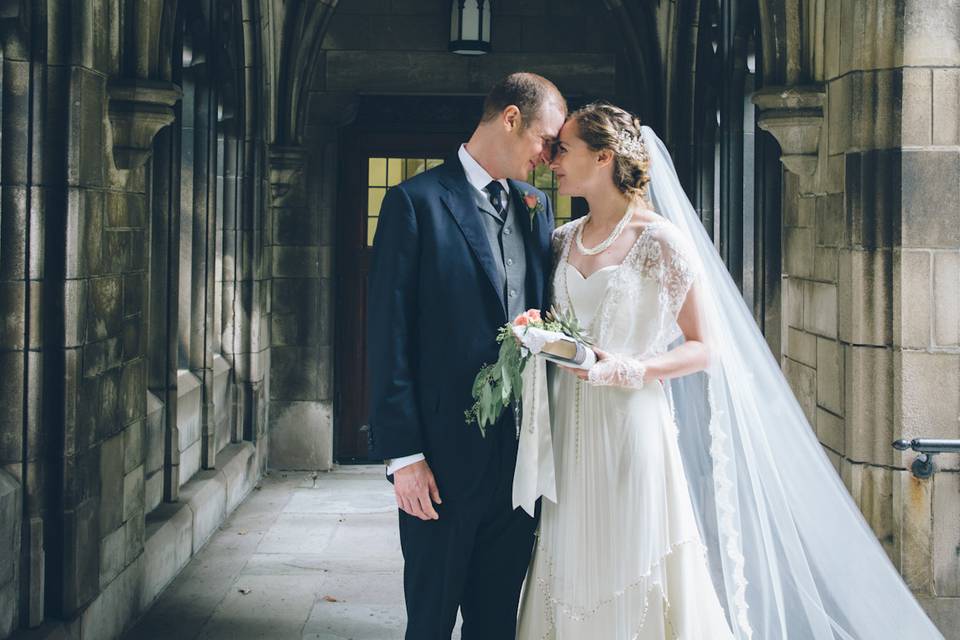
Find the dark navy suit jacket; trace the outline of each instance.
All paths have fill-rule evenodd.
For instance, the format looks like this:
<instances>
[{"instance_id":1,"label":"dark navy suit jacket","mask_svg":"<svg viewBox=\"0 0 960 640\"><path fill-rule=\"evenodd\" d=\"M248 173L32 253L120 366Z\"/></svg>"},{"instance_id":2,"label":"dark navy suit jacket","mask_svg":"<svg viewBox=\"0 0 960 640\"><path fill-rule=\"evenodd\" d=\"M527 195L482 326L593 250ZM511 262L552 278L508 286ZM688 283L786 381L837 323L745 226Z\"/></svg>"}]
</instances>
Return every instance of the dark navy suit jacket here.
<instances>
[{"instance_id":1,"label":"dark navy suit jacket","mask_svg":"<svg viewBox=\"0 0 960 640\"><path fill-rule=\"evenodd\" d=\"M373 250L368 289L368 370L370 374L370 448L372 458L395 458L423 451L436 478L444 502L482 489L488 481L483 476L499 435L490 433L495 429L508 429L510 438L514 437L512 412L506 410L500 424L490 427L484 439L475 424L467 426L463 413L472 405L471 386L482 365L494 362L498 356L497 330L508 321L493 255L472 190L456 154L440 166L412 178L389 190L382 204ZM524 182L509 181L526 250L526 307L543 309L550 266L550 236L554 225L551 204L545 194ZM540 204L531 221L524 195L535 194Z\"/></svg>"}]
</instances>

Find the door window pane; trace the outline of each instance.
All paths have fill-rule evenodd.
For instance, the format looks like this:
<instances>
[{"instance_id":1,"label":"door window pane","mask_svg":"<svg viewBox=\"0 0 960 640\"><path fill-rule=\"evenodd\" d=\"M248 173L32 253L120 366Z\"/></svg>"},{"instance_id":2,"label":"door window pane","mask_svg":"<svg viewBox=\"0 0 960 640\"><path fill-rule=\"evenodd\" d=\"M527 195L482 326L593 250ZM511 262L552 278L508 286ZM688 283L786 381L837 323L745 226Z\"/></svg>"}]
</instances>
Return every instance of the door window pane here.
<instances>
[{"instance_id":1,"label":"door window pane","mask_svg":"<svg viewBox=\"0 0 960 640\"><path fill-rule=\"evenodd\" d=\"M370 187L368 190L368 216L373 217L378 217L382 203L386 192L386 188L374 187Z\"/></svg>"},{"instance_id":2,"label":"door window pane","mask_svg":"<svg viewBox=\"0 0 960 640\"><path fill-rule=\"evenodd\" d=\"M426 160L424 159L406 159L406 176L408 177L419 174L424 171Z\"/></svg>"},{"instance_id":3,"label":"door window pane","mask_svg":"<svg viewBox=\"0 0 960 640\"><path fill-rule=\"evenodd\" d=\"M557 182L555 174L551 171L547 165L540 164L528 176L528 182L542 191L550 198L555 218L555 226L558 227L572 220L572 208L571 197L557 194Z\"/></svg>"},{"instance_id":4,"label":"door window pane","mask_svg":"<svg viewBox=\"0 0 960 640\"><path fill-rule=\"evenodd\" d=\"M370 158L368 162L368 184L372 186L386 186L387 182L387 178L386 174L387 170L386 158Z\"/></svg>"},{"instance_id":5,"label":"door window pane","mask_svg":"<svg viewBox=\"0 0 960 640\"><path fill-rule=\"evenodd\" d=\"M366 240L367 246L372 246L382 203L388 187L394 186L407 179L424 171L441 165L444 160L436 158L412 157L369 157L367 163L368 168L367 185L367 217Z\"/></svg>"},{"instance_id":6,"label":"door window pane","mask_svg":"<svg viewBox=\"0 0 960 640\"><path fill-rule=\"evenodd\" d=\"M397 158L390 158L386 160L388 165L387 174L387 182L388 186L395 186L404 180L404 163L403 159Z\"/></svg>"}]
</instances>

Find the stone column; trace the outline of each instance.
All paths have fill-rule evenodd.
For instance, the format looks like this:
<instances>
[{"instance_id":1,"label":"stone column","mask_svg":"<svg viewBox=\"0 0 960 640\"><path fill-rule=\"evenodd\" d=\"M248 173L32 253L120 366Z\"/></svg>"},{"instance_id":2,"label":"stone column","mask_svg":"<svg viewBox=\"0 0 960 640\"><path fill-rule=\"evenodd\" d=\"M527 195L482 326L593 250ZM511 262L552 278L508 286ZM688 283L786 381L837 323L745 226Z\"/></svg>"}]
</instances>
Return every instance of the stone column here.
<instances>
[{"instance_id":1,"label":"stone column","mask_svg":"<svg viewBox=\"0 0 960 640\"><path fill-rule=\"evenodd\" d=\"M753 98L759 109L758 126L772 134L781 146L781 160L786 170L783 181L783 295L781 361L783 369L810 423L816 430L829 455L838 468L843 447L836 434L829 430L843 414L839 397L837 298L837 251L824 233L817 237L817 209L838 198L829 194L829 181L824 179L827 163L822 161L821 139L823 139L825 91L819 84L793 87L768 87L756 93Z\"/></svg>"},{"instance_id":2,"label":"stone column","mask_svg":"<svg viewBox=\"0 0 960 640\"><path fill-rule=\"evenodd\" d=\"M46 62L38 52L46 34L32 32L34 15L24 3L1 2L0 7L0 37L3 41L0 67L0 257L0 408L0 551L0 638L17 626L38 626L43 620L46 552L44 541L49 492L44 481L44 461L50 450L44 431L44 383L46 358L44 304L52 292L46 271L47 254L46 203L51 200L46 171L59 148L47 153L49 129L44 125L48 79Z\"/></svg>"},{"instance_id":3,"label":"stone column","mask_svg":"<svg viewBox=\"0 0 960 640\"><path fill-rule=\"evenodd\" d=\"M0 469L0 546L0 550L9 560L0 565L0 638L7 638L18 625L20 593L19 579L21 526L22 512L20 483L4 471Z\"/></svg>"},{"instance_id":4,"label":"stone column","mask_svg":"<svg viewBox=\"0 0 960 640\"><path fill-rule=\"evenodd\" d=\"M332 464L332 358L330 305L321 302L331 294L333 249L330 235L321 229L319 212L308 204L308 188L303 178L310 162L327 160L323 145L315 156L309 157L303 147L275 146L270 151L270 243L272 253L271 382L270 467L277 469L329 469ZM335 166L323 166L335 176Z\"/></svg>"},{"instance_id":5,"label":"stone column","mask_svg":"<svg viewBox=\"0 0 960 640\"><path fill-rule=\"evenodd\" d=\"M125 71L134 51L153 50L152 35L140 32L147 42L124 40L131 50L118 51L104 34L129 26L136 16L122 11L110 12L100 3L82 3L67 11L50 12L51 33L48 42L51 70L58 83L47 122L58 134L48 151L60 159L65 174L49 178L62 192L62 201L47 201L47 279L53 290L43 318L51 320L48 343L59 346L44 362L48 374L44 385L55 399L45 402L45 435L59 447L59 484L50 491L61 491L58 516L46 538L54 583L47 586L48 615L70 620L107 590L122 609L139 596L126 586L139 569L145 536L145 451L147 395L147 293L149 229L146 163L154 134L170 121L171 107L180 93L153 68L143 75ZM129 9L158 8L162 3L152 0Z\"/></svg>"},{"instance_id":6,"label":"stone column","mask_svg":"<svg viewBox=\"0 0 960 640\"><path fill-rule=\"evenodd\" d=\"M149 305L147 359L148 416L146 433L147 451L145 471L145 506L148 512L163 500L173 502L178 501L180 488L180 439L178 417L178 330L180 207L180 132L179 125L159 131L155 142L152 159L155 166L170 168L152 172L150 211L150 286L146 296Z\"/></svg>"},{"instance_id":7,"label":"stone column","mask_svg":"<svg viewBox=\"0 0 960 640\"><path fill-rule=\"evenodd\" d=\"M241 431L235 438L257 442L260 466L266 465L266 442L269 386L270 346L268 325L270 314L270 249L264 237L268 229L267 186L263 162L266 154L260 141L244 137L238 144L237 173L225 177L225 184L241 201L227 208L236 214L224 218L224 279L222 287L225 304L225 318L221 346L224 356L232 362L238 390L236 409Z\"/></svg>"}]
</instances>

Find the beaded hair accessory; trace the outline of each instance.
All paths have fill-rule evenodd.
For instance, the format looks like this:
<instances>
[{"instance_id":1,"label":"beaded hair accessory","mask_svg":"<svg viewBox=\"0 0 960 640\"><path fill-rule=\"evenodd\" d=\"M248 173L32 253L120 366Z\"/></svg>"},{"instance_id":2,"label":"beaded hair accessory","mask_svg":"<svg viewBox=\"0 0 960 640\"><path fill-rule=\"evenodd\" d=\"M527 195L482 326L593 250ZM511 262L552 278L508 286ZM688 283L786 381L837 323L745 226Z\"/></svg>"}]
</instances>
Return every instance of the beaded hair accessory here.
<instances>
[{"instance_id":1,"label":"beaded hair accessory","mask_svg":"<svg viewBox=\"0 0 960 640\"><path fill-rule=\"evenodd\" d=\"M641 137L633 134L622 128L618 133L618 143L616 151L620 155L641 162L646 162L648 157Z\"/></svg>"}]
</instances>

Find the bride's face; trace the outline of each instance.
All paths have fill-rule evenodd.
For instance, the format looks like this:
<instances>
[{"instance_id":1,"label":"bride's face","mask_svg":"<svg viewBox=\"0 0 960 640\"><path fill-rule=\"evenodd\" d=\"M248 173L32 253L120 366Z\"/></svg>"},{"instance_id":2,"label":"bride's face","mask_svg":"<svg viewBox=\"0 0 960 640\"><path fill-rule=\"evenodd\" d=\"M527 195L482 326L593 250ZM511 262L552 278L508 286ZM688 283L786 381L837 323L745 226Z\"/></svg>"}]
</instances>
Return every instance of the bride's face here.
<instances>
[{"instance_id":1,"label":"bride's face","mask_svg":"<svg viewBox=\"0 0 960 640\"><path fill-rule=\"evenodd\" d=\"M594 189L596 184L605 177L604 169L610 163L604 163L599 152L592 151L579 136L579 125L574 119L568 119L561 129L553 158L550 167L557 176L558 191L559 195L582 196Z\"/></svg>"}]
</instances>

